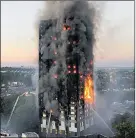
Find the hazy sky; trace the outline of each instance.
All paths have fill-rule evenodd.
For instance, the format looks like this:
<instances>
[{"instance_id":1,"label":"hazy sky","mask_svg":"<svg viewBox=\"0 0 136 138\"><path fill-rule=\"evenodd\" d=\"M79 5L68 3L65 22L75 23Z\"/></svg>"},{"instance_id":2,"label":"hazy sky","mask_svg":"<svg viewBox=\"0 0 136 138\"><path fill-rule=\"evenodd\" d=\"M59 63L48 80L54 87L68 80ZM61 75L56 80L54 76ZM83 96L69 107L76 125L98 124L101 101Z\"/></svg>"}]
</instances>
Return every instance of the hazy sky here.
<instances>
[{"instance_id":1,"label":"hazy sky","mask_svg":"<svg viewBox=\"0 0 136 138\"><path fill-rule=\"evenodd\" d=\"M2 1L1 4L1 57L2 65L38 65L38 40L35 33L35 25L37 17L39 10L43 8L44 3L41 1ZM102 13L102 19L100 23L99 33L97 37L99 38L96 45L100 48L95 49L95 62L97 66L133 66L134 62L134 1L110 1L105 3L106 4Z\"/></svg>"}]
</instances>

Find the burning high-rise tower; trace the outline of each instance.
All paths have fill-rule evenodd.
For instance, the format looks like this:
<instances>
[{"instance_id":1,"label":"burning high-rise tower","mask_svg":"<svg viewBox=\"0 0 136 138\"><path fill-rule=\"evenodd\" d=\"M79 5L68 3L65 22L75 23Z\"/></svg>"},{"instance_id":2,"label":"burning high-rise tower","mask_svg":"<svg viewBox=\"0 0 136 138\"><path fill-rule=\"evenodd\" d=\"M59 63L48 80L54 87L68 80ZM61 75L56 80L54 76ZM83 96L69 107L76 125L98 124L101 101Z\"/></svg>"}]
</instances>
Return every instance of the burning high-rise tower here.
<instances>
[{"instance_id":1,"label":"burning high-rise tower","mask_svg":"<svg viewBox=\"0 0 136 138\"><path fill-rule=\"evenodd\" d=\"M39 88L40 93L39 94L40 113L41 121L41 131L48 135L58 134L76 135L83 135L86 129L92 124L93 120L93 114L91 109L94 108L94 95L93 72L93 56L94 34L94 8L89 9L87 2L80 2L78 1L69 6L65 9L62 17L51 20L47 20L41 21L40 27L39 38L39 75L40 79Z\"/></svg>"}]
</instances>

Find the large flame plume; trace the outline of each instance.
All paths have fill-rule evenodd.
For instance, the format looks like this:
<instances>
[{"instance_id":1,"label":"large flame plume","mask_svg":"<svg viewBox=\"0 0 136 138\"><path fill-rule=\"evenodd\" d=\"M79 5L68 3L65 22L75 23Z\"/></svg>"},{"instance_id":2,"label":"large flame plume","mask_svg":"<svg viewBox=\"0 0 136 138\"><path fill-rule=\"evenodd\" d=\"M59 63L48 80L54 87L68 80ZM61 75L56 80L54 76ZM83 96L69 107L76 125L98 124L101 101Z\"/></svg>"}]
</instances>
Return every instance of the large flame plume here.
<instances>
[{"instance_id":1,"label":"large flame plume","mask_svg":"<svg viewBox=\"0 0 136 138\"><path fill-rule=\"evenodd\" d=\"M94 97L95 99L94 90L94 85L93 78L89 75L87 75L86 79L85 77L84 91L84 98L85 102L90 104L94 104Z\"/></svg>"}]
</instances>

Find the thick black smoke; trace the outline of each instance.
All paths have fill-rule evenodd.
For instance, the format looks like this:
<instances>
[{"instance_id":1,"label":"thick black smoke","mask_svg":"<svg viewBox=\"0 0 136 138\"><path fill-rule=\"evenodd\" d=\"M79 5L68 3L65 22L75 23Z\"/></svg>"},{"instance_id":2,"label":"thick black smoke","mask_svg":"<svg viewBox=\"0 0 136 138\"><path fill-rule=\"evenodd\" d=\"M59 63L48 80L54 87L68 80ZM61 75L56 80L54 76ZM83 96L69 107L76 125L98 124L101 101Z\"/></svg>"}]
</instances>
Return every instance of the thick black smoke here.
<instances>
[{"instance_id":1,"label":"thick black smoke","mask_svg":"<svg viewBox=\"0 0 136 138\"><path fill-rule=\"evenodd\" d=\"M61 94L60 102L63 106L67 105L67 94L66 87L67 81L66 77L67 69L67 65L69 61L69 54L71 54L70 60L75 60L74 58L78 53L79 59L79 72L81 72L85 75L89 73L93 72L93 51L95 43L95 39L96 23L97 25L96 18L96 11L93 5L94 4L90 4L86 1L68 1L64 2L48 2L48 9L42 19L44 20L48 20L48 23L45 23L42 27L45 33L40 37L39 47L40 61L40 73L40 77L39 88L40 92L44 92L44 103L46 110L54 110L56 116L59 108L59 104L57 98L57 94L60 90ZM47 67L47 59L52 59L51 65L48 71ZM59 88L61 84L61 89ZM67 29L69 26L69 30Z\"/></svg>"},{"instance_id":2,"label":"thick black smoke","mask_svg":"<svg viewBox=\"0 0 136 138\"><path fill-rule=\"evenodd\" d=\"M75 47L73 44L73 48L72 52L74 56L75 53L78 53L80 56L80 70L85 71L88 66L89 68L89 63L90 63L92 59L93 62L93 50L95 39L95 34L94 30L95 28L94 24L95 10L93 7L89 9L89 7L88 2L77 1L76 3L75 1L73 5L66 8L64 12L63 23L66 24L71 27L71 29L68 33L67 41L71 43L70 39L75 41ZM69 48L69 45L66 47ZM85 66L86 68L84 68Z\"/></svg>"}]
</instances>

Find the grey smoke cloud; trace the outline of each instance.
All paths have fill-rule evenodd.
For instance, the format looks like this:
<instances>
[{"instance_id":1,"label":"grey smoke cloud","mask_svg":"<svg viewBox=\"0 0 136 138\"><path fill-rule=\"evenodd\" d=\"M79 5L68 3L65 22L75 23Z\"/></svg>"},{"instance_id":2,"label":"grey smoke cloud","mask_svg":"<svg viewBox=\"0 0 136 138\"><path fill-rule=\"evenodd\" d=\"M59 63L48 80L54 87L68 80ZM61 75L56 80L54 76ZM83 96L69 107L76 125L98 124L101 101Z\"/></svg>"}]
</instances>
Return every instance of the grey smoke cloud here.
<instances>
[{"instance_id":1,"label":"grey smoke cloud","mask_svg":"<svg viewBox=\"0 0 136 138\"><path fill-rule=\"evenodd\" d=\"M40 86L40 90L41 92L45 92L44 95L44 102L46 110L54 109L54 112L58 111L59 106L58 105L57 100L54 99L54 95L56 94L56 90L59 90L58 83L58 81L63 79L63 85L65 88L66 82L65 72L67 71L66 62L65 64L66 58L66 51L67 45L69 42L68 35L69 37L69 33L68 31L64 31L63 32L62 27L64 23L64 18L66 18L66 24L74 28L77 23L79 26L79 42L78 47L73 49L72 53L73 55L77 52L79 52L81 58L80 60L80 64L79 68L81 72L87 72L88 64L92 59L93 61L93 51L95 44L97 36L97 32L99 29L100 22L101 18L101 16L100 12L102 12L105 3L99 4L95 2L87 2L79 1L81 2L77 3L74 1L58 1L60 2L56 1L52 2L46 2L46 6L45 10L42 15L43 16L39 17L38 23L40 20L57 19L57 25L49 28L46 33L43 37L40 42L41 53L43 53L43 58L44 60L48 58L55 58L56 62L56 64L52 66L48 73L43 69L40 71L45 73L43 74L45 75L41 75L40 82L39 81ZM107 115L103 114L103 118L108 122L110 120L106 120L106 118L109 114L112 115L112 110L106 105L105 100L109 101L110 97L107 96L106 99L104 96L97 94L97 101L96 101L98 106L102 106L102 102L103 104L103 112L104 112L108 111ZM59 32L61 37L57 40L52 40L52 36L56 35L55 32ZM62 101L65 105L66 101L64 99L63 94L66 98L66 94L64 90L64 92L62 95ZM56 55L52 54L48 54L48 50L49 51L53 54L54 50L58 53ZM73 14L74 18L72 22L68 19L72 16ZM70 33L75 34L76 32L73 28ZM54 74L58 74L58 78L53 78ZM50 48L47 48L48 43L50 43ZM83 47L86 50L82 51ZM58 48L55 47L58 46ZM47 79L50 78L49 80Z\"/></svg>"},{"instance_id":2,"label":"grey smoke cloud","mask_svg":"<svg viewBox=\"0 0 136 138\"><path fill-rule=\"evenodd\" d=\"M56 113L59 109L59 105L56 99L54 99L54 95L56 95L56 91L59 91L60 89L58 85L59 81L63 80L63 87L66 88L66 83L67 81L65 76L66 76L65 72L67 71L66 58L68 43L70 43L70 38L68 37L72 34L75 35L75 34L79 36L78 41L79 39L78 46L79 47L74 47L72 52L73 56L75 53L79 53L80 57L80 61L79 68L80 71L86 74L90 73L90 71L93 71L93 65L89 66L90 65L90 61L94 59L93 52L95 45L97 33L97 31L99 28L101 16L100 17L100 12L104 6L100 6L101 4L94 3L92 2L90 3L82 1L78 2L70 1L65 1L60 2L46 2L46 8L42 17L40 17L40 20L57 19L57 25L52 27L48 28L47 32L40 41L40 52L43 53L43 59L53 58L57 62L50 68L49 72L45 71L44 67L40 72L44 72L44 75L41 75L40 82L39 81L40 88L40 92L44 92L44 102L45 108L48 112L52 109ZM67 105L67 94L64 90L61 94L61 101L63 105ZM63 31L62 28L64 22L72 28L71 31ZM97 99L96 99L98 103L97 105L101 104L102 100L106 100L100 95L97 95ZM59 39L53 40L52 37L57 36L56 33L57 32L61 33ZM107 108L107 105L103 105L104 112ZM59 74L58 75L57 79L53 77L54 75L55 74ZM56 54L50 54L50 52L53 53L55 49ZM76 24L78 27L78 31L76 31ZM47 48L47 47L50 42L50 47ZM72 21L68 19L73 18ZM96 8L100 7L98 10ZM106 115L102 117L107 117ZM89 67L89 71L87 70ZM104 127L103 124L102 127Z\"/></svg>"},{"instance_id":3,"label":"grey smoke cloud","mask_svg":"<svg viewBox=\"0 0 136 138\"><path fill-rule=\"evenodd\" d=\"M94 2L80 1L52 1L54 2L49 1L45 3L45 8L43 12L42 16L40 16L37 22L38 27L41 20L57 19L57 25L55 25L51 27L46 30L47 32L42 38L39 43L39 49L41 53L42 55L43 53L42 59L45 60L49 58L57 60L56 61L56 63L50 68L49 72L45 71L44 67L41 71L41 75L43 72L44 76L42 74L39 82L39 88L40 92L45 92L44 97L44 101L45 107L48 111L52 108L54 108L54 110L58 110L58 106L53 106L52 102L54 103L55 101L56 105L58 105L56 100L54 99L53 98L56 93L55 91L59 90L58 83L59 81L63 80L62 86L63 85L65 89L66 87L66 74L67 70L66 61L66 55L67 47L68 43L70 43L69 37L71 34L80 36L79 37L78 47L73 48L72 54L79 53L80 57L80 63L79 67L80 71L84 73L88 73L87 68L91 68L90 69L91 72L93 68L93 64L91 67L89 66L91 59L93 62L93 51L95 44L95 38L97 25L99 21L100 17L99 13L101 4L98 4ZM72 28L70 32L61 30L64 23L64 19L65 20L65 24L69 25ZM63 104L66 104L66 95L67 95L65 90L62 94L62 96L61 100ZM51 39L56 35L56 32L59 32L60 34L59 40L55 40ZM53 77L54 75L55 74L59 74L58 75L57 79ZM78 27L78 31L76 31L76 24ZM72 17L72 21L68 19ZM51 46L47 47L49 43L50 45ZM99 6L99 10L97 9ZM53 53L56 52L56 54ZM57 46L58 48L55 47Z\"/></svg>"}]
</instances>

